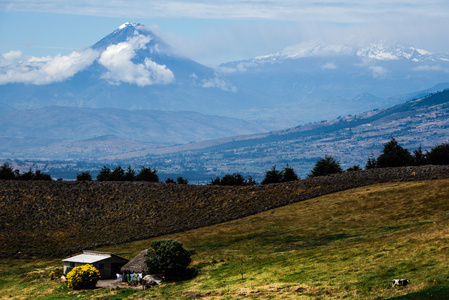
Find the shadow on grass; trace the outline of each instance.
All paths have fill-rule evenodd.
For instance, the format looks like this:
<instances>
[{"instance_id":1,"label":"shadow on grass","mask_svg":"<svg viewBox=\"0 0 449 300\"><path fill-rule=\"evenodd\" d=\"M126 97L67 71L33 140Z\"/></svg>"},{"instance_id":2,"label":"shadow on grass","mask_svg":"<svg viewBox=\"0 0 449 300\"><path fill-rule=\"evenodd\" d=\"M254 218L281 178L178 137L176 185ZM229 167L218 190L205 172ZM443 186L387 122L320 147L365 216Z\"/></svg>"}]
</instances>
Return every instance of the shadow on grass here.
<instances>
[{"instance_id":1,"label":"shadow on grass","mask_svg":"<svg viewBox=\"0 0 449 300\"><path fill-rule=\"evenodd\" d=\"M436 286L416 292L401 296L397 297L389 298L391 300L395 299L402 300L410 300L431 299L444 300L449 299L449 285L446 285L442 286Z\"/></svg>"}]
</instances>

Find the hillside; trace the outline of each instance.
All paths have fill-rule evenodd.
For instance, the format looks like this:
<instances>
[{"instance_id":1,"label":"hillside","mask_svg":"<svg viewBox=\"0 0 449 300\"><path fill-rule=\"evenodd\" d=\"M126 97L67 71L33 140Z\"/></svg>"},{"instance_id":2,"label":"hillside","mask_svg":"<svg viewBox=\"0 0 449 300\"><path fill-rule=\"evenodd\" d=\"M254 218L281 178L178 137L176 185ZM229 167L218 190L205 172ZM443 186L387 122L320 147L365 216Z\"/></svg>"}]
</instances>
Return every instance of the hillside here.
<instances>
[{"instance_id":1,"label":"hillside","mask_svg":"<svg viewBox=\"0 0 449 300\"><path fill-rule=\"evenodd\" d=\"M357 164L364 168L367 159L373 154L378 157L384 145L393 137L404 147L412 151L421 146L425 151L439 143L448 142L449 114L449 89L429 95L388 108L322 122L313 123L284 130L231 138L181 146L145 150L104 157L104 161L117 160L125 165L129 163L138 165L148 161L161 172L182 172L182 166L189 166L189 170L197 170L205 175L206 179L217 174L233 172L248 173L260 180L265 172L275 165L282 166L287 163L297 171L301 177L305 177L319 158L329 154L341 161L344 170ZM165 164L168 159L171 164Z\"/></svg>"},{"instance_id":2,"label":"hillside","mask_svg":"<svg viewBox=\"0 0 449 300\"><path fill-rule=\"evenodd\" d=\"M48 280L48 274L62 267L61 259L0 259L0 269L3 275L0 279L0 297L12 299L34 298L45 299L72 299L78 297L90 299L134 299L138 298L177 299L312 299L447 299L449 292L449 274L447 269L448 241L448 179L427 181L386 183L367 186L311 199L222 224L197 229L160 238L174 238L183 242L185 247L192 252L192 267L200 271L196 278L175 284L170 283L145 291L126 289L106 289L74 293L62 288L58 280ZM149 247L151 239L97 249L111 252L130 258ZM412 283L405 288L391 289L391 280L395 278L408 278Z\"/></svg>"},{"instance_id":3,"label":"hillside","mask_svg":"<svg viewBox=\"0 0 449 300\"><path fill-rule=\"evenodd\" d=\"M22 257L37 256L46 257L66 255L88 248L110 245L203 227L236 219L262 212L274 208L335 192L382 182L411 181L449 177L449 166L425 166L370 170L337 174L281 184L245 187L201 186L138 182L46 182L0 181L0 210L2 214L0 221L0 242L3 246L0 250L0 257Z\"/></svg>"}]
</instances>

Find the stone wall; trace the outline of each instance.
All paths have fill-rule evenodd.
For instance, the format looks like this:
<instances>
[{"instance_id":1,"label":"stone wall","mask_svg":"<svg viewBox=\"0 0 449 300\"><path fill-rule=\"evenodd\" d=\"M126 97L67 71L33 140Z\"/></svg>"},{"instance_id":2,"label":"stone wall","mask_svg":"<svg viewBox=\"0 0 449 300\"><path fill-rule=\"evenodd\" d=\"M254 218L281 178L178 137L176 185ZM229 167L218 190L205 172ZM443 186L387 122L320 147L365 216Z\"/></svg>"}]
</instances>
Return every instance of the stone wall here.
<instances>
[{"instance_id":1,"label":"stone wall","mask_svg":"<svg viewBox=\"0 0 449 300\"><path fill-rule=\"evenodd\" d=\"M240 218L267 210L327 194L376 183L425 180L449 178L449 166L423 166L417 167L389 168L358 171L313 178L287 183L245 187L201 186L138 182L46 182L0 181L0 244L0 257L56 256L61 257L85 249L143 239L211 225Z\"/></svg>"}]
</instances>

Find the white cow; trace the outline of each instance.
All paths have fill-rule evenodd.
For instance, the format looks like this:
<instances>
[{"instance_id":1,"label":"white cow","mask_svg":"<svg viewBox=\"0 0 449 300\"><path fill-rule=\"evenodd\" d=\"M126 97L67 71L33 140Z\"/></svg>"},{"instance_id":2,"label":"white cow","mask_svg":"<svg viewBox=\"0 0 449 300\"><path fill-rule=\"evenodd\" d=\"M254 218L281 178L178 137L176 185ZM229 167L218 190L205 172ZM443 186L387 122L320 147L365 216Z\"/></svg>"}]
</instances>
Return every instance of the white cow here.
<instances>
[{"instance_id":1,"label":"white cow","mask_svg":"<svg viewBox=\"0 0 449 300\"><path fill-rule=\"evenodd\" d=\"M409 284L410 284L410 280L406 279L393 279L392 284L392 286L393 288L397 286L405 286Z\"/></svg>"}]
</instances>

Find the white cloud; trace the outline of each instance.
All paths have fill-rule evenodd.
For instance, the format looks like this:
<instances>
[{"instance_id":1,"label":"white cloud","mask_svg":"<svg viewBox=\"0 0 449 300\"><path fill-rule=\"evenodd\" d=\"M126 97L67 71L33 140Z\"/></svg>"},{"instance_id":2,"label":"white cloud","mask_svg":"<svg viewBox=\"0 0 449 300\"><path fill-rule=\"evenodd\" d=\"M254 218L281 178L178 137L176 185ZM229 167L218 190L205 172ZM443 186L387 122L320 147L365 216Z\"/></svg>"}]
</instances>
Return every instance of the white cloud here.
<instances>
[{"instance_id":1,"label":"white cloud","mask_svg":"<svg viewBox=\"0 0 449 300\"><path fill-rule=\"evenodd\" d=\"M22 58L22 53L19 51L11 51L0 56L0 84L17 83L29 83L39 85L49 84L55 82L59 82L68 79L91 64L98 57L99 53L91 49L87 49L83 51L75 51L66 56L58 55L54 57L28 57Z\"/></svg>"},{"instance_id":2,"label":"white cloud","mask_svg":"<svg viewBox=\"0 0 449 300\"><path fill-rule=\"evenodd\" d=\"M388 71L383 67L379 66L369 66L369 68L373 73L373 77L377 78L381 78L385 76L386 75Z\"/></svg>"},{"instance_id":3,"label":"white cloud","mask_svg":"<svg viewBox=\"0 0 449 300\"><path fill-rule=\"evenodd\" d=\"M266 0L262 1L246 0L223 0L218 2L202 0L177 0L173 1L159 0L118 0L112 1L90 0L49 0L38 2L34 0L5 0L2 10L9 11L26 11L88 15L114 17L122 17L133 16L137 18L153 18L157 17L174 18L229 19L248 19L289 20L309 22L319 21L317 22L358 23L377 19L381 16L388 18L403 18L408 16L449 17L448 4L447 0L429 0L425 1L419 0L393 0L389 1L383 0L364 1L354 0L324 0L320 1L308 0Z\"/></svg>"},{"instance_id":4,"label":"white cloud","mask_svg":"<svg viewBox=\"0 0 449 300\"><path fill-rule=\"evenodd\" d=\"M326 70L332 70L337 69L337 66L334 64L336 63L330 62L328 63L327 63L321 67L321 69Z\"/></svg>"},{"instance_id":5,"label":"white cloud","mask_svg":"<svg viewBox=\"0 0 449 300\"><path fill-rule=\"evenodd\" d=\"M218 88L223 90L226 91L236 92L237 90L237 88L224 80L217 76L211 79L205 80L203 80L203 82L202 87L207 88Z\"/></svg>"},{"instance_id":6,"label":"white cloud","mask_svg":"<svg viewBox=\"0 0 449 300\"><path fill-rule=\"evenodd\" d=\"M140 64L135 64L132 60L136 55L136 50L145 49L147 44L150 40L149 36L137 35L126 40L128 41L109 46L101 55L99 59L99 63L106 67L108 71L101 76L114 84L118 84L121 82L136 84L140 86L144 86L156 84L168 84L174 81L174 74L164 65L160 65L147 58Z\"/></svg>"}]
</instances>

